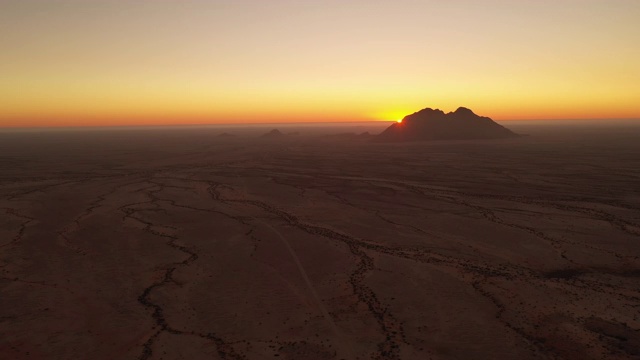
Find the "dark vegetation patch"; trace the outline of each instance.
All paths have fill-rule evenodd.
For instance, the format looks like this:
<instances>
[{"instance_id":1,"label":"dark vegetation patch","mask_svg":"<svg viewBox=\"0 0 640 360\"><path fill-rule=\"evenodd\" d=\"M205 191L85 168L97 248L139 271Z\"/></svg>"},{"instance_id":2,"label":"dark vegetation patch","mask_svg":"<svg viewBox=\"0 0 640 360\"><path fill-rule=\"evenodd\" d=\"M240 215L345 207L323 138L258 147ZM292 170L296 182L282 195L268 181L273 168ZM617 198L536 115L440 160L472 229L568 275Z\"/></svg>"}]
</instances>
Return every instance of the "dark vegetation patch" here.
<instances>
[{"instance_id":1,"label":"dark vegetation patch","mask_svg":"<svg viewBox=\"0 0 640 360\"><path fill-rule=\"evenodd\" d=\"M580 276L588 272L583 269L577 269L567 268L563 269L554 270L547 272L543 274L544 277L550 279L572 279Z\"/></svg>"},{"instance_id":2,"label":"dark vegetation patch","mask_svg":"<svg viewBox=\"0 0 640 360\"><path fill-rule=\"evenodd\" d=\"M640 331L632 329L625 324L609 321L596 317L591 317L585 321L585 327L589 330L598 334L602 337L605 337L610 346L627 354L635 357L640 355Z\"/></svg>"}]
</instances>

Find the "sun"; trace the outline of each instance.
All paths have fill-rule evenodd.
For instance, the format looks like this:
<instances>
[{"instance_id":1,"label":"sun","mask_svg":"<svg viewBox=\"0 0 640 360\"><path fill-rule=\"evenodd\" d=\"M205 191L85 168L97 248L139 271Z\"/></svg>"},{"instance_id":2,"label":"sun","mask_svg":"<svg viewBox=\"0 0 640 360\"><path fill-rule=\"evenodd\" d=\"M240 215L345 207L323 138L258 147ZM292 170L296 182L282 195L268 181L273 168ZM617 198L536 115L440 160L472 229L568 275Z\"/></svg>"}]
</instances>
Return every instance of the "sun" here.
<instances>
[{"instance_id":1,"label":"sun","mask_svg":"<svg viewBox=\"0 0 640 360\"><path fill-rule=\"evenodd\" d=\"M402 123L403 119L399 119L395 121L398 123Z\"/></svg>"}]
</instances>

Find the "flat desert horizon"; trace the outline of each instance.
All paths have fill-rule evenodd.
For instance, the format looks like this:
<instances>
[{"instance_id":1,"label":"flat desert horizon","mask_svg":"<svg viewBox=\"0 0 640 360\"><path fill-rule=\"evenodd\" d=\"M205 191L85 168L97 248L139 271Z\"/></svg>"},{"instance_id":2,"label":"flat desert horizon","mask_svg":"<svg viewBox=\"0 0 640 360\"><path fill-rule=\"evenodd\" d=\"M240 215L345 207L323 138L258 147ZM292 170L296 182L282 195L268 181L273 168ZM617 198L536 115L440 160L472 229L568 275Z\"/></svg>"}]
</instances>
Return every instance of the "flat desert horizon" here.
<instances>
[{"instance_id":1,"label":"flat desert horizon","mask_svg":"<svg viewBox=\"0 0 640 360\"><path fill-rule=\"evenodd\" d=\"M588 359L637 359L640 355L640 189L640 125L572 123L566 126L529 122L501 122L512 131L529 136L492 140L393 142L376 142L369 139L390 124L374 124L277 127L281 134L266 137L272 126L0 132L0 356L4 359Z\"/></svg>"}]
</instances>

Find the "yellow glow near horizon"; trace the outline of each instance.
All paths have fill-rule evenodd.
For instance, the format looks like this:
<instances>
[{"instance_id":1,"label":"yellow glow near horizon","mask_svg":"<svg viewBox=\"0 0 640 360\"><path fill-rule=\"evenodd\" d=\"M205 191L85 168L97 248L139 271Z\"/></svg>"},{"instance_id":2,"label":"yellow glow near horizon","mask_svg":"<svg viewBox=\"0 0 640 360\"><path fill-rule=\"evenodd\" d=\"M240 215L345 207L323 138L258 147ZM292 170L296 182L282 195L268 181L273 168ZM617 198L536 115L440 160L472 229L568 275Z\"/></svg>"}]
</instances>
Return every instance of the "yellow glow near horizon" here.
<instances>
[{"instance_id":1,"label":"yellow glow near horizon","mask_svg":"<svg viewBox=\"0 0 640 360\"><path fill-rule=\"evenodd\" d=\"M448 112L462 105L493 119L640 118L640 52L637 20L640 16L640 2L633 0L499 1L456 0L444 3L408 0L370 2L364 0L332 1L316 3L289 0L220 2L157 2L8 0L0 3L0 126L54 126L355 121L400 119L427 106Z\"/></svg>"}]
</instances>

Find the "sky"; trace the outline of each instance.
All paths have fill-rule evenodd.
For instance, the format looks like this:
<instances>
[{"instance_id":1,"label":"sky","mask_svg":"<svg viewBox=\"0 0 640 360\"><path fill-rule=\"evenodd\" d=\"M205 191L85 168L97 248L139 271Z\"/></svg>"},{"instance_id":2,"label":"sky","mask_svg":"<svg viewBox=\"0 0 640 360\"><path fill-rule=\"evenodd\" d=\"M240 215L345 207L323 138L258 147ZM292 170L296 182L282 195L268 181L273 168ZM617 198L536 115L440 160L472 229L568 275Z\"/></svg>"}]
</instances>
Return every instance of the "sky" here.
<instances>
[{"instance_id":1,"label":"sky","mask_svg":"<svg viewBox=\"0 0 640 360\"><path fill-rule=\"evenodd\" d=\"M200 124L211 123L254 123L395 120L426 107L452 111L461 105L497 120L523 119L640 118L640 0L440 0L314 0L176 0L116 1L0 0L0 127Z\"/></svg>"}]
</instances>

